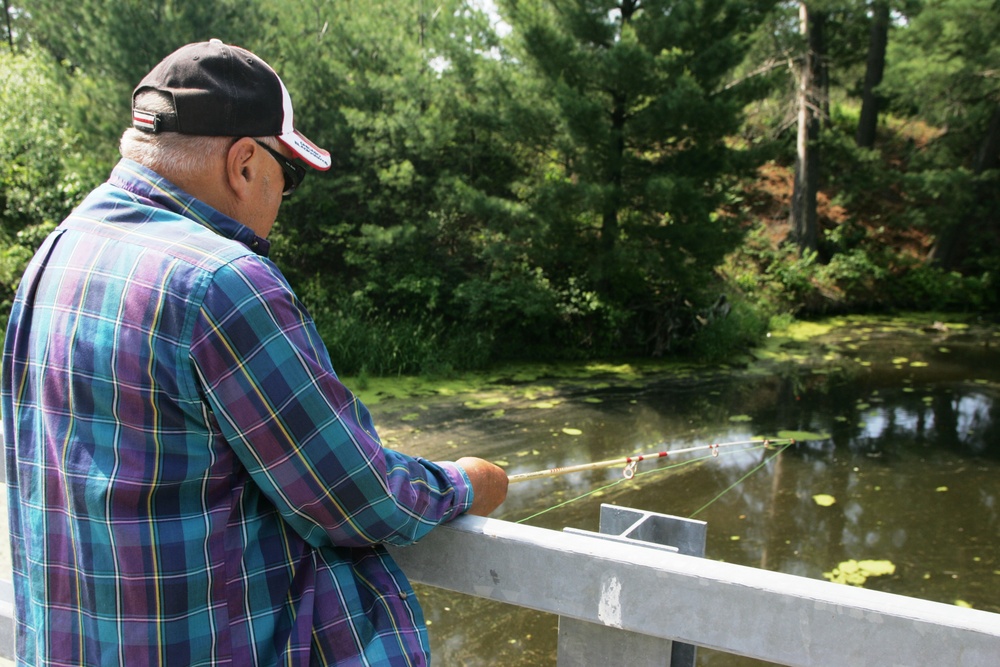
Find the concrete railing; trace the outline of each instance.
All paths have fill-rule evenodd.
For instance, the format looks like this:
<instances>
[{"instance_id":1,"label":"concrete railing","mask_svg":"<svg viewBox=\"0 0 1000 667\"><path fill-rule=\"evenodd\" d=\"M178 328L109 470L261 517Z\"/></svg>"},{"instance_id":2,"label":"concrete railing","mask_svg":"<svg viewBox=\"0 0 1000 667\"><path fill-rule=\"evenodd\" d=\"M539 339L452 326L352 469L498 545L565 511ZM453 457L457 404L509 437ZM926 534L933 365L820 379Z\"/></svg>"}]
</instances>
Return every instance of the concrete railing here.
<instances>
[{"instance_id":1,"label":"concrete railing","mask_svg":"<svg viewBox=\"0 0 1000 667\"><path fill-rule=\"evenodd\" d=\"M670 665L662 643L674 640L793 667L873 667L916 665L959 667L996 667L1000 662L1000 615L690 556L621 539L604 539L602 535L561 532L466 515L436 530L416 545L392 549L392 553L412 581L556 614L563 618L590 624L590 646L584 651L560 640L558 665Z\"/></svg>"},{"instance_id":2,"label":"concrete railing","mask_svg":"<svg viewBox=\"0 0 1000 667\"><path fill-rule=\"evenodd\" d=\"M625 664L636 667L692 664L695 655L683 646L701 646L794 667L916 665L959 667L996 667L1000 662L1000 615L710 560L684 553L697 553L704 540L703 526L660 515L607 506L602 509L602 532L612 536L577 531L561 532L466 515L432 532L417 545L391 548L394 556L412 581L560 615L559 666ZM11 591L7 572L0 579L0 657L11 658L13 651Z\"/></svg>"}]
</instances>

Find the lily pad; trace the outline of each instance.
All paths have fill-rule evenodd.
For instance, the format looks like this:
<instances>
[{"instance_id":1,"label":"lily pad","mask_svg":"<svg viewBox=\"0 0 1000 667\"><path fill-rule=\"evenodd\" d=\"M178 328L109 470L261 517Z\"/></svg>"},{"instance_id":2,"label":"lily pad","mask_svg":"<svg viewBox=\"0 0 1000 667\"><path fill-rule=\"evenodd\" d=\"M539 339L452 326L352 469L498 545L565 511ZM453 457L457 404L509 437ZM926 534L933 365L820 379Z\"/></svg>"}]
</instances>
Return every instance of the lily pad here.
<instances>
[{"instance_id":1,"label":"lily pad","mask_svg":"<svg viewBox=\"0 0 1000 667\"><path fill-rule=\"evenodd\" d=\"M798 441L803 441L826 440L831 437L829 433L819 433L803 431L793 431L787 430L785 431L779 431L777 435L782 439L792 439Z\"/></svg>"},{"instance_id":2,"label":"lily pad","mask_svg":"<svg viewBox=\"0 0 1000 667\"><path fill-rule=\"evenodd\" d=\"M472 409L484 409L492 407L498 404L507 402L510 400L505 397L488 397L477 400L469 400L464 403L465 407Z\"/></svg>"},{"instance_id":3,"label":"lily pad","mask_svg":"<svg viewBox=\"0 0 1000 667\"><path fill-rule=\"evenodd\" d=\"M895 564L887 560L863 560L859 561L852 559L841 563L830 572L826 572L822 575L832 582L858 586L862 586L870 577L890 575L895 573Z\"/></svg>"},{"instance_id":4,"label":"lily pad","mask_svg":"<svg viewBox=\"0 0 1000 667\"><path fill-rule=\"evenodd\" d=\"M582 435L582 431L580 429L565 427L561 429L564 434L576 436Z\"/></svg>"},{"instance_id":5,"label":"lily pad","mask_svg":"<svg viewBox=\"0 0 1000 667\"><path fill-rule=\"evenodd\" d=\"M734 422L748 422L752 421L752 417L748 415L735 415L729 417L729 421Z\"/></svg>"},{"instance_id":6,"label":"lily pad","mask_svg":"<svg viewBox=\"0 0 1000 667\"><path fill-rule=\"evenodd\" d=\"M814 502L818 505L822 507L830 507L836 503L836 499L832 495L826 494L817 494L812 497Z\"/></svg>"}]
</instances>

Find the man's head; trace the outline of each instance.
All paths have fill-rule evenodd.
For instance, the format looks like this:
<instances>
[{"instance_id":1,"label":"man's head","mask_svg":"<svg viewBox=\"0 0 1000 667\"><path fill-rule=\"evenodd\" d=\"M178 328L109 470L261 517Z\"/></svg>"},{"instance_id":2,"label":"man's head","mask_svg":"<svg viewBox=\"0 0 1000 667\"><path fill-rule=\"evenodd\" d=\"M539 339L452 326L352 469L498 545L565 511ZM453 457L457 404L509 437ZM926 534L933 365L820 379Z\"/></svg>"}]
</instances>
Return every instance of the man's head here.
<instances>
[{"instance_id":1,"label":"man's head","mask_svg":"<svg viewBox=\"0 0 1000 667\"><path fill-rule=\"evenodd\" d=\"M281 79L264 61L248 51L214 40L186 45L168 56L149 72L134 90L132 128L122 136L121 154L149 166L194 195L266 236L277 214L281 193L289 194L301 180L305 171L292 161L297 158L316 169L325 170L331 166L330 156L294 128L291 98Z\"/></svg>"}]
</instances>

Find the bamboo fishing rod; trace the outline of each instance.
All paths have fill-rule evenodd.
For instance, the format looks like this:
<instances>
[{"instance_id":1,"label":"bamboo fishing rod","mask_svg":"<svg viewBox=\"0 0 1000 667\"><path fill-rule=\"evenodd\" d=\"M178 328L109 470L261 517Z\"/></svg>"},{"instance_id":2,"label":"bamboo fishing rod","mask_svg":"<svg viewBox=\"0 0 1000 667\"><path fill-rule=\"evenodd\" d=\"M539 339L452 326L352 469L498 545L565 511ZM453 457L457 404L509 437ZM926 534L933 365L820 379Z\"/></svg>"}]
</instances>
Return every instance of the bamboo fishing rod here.
<instances>
[{"instance_id":1,"label":"bamboo fishing rod","mask_svg":"<svg viewBox=\"0 0 1000 667\"><path fill-rule=\"evenodd\" d=\"M638 463L645 460L650 460L703 450L710 450L714 456L718 456L720 448L744 445L761 445L767 447L777 444L795 444L795 439L786 438L784 439L759 439L700 445L681 449L671 450L628 456L602 461L555 468L526 473L522 473L508 476L508 483L514 483L584 471L612 467L618 465L624 465L623 476L627 479L631 479L634 475Z\"/></svg>"}]
</instances>

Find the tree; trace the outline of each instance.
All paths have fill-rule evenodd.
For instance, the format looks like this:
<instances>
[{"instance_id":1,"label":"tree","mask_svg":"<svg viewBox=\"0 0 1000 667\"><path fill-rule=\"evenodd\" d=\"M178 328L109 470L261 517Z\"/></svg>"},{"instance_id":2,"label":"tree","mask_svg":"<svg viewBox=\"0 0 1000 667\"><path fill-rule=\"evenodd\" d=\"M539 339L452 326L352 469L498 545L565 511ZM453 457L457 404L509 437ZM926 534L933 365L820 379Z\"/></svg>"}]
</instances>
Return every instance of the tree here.
<instances>
[{"instance_id":1,"label":"tree","mask_svg":"<svg viewBox=\"0 0 1000 667\"><path fill-rule=\"evenodd\" d=\"M732 73L745 54L747 36L772 4L767 2L691 2L683 0L507 0L499 4L513 31L523 61L542 82L557 114L550 125L556 130L536 152L544 157L545 177L534 193L534 210L544 218L551 241L545 245L572 251L558 254L559 264L547 263L548 277L566 286L571 279L594 293L658 352L670 345L689 302L705 298L713 267L739 239L731 219L716 215L730 181L741 171L740 154L724 141L738 130L743 107L760 92L752 79L728 87Z\"/></svg>"},{"instance_id":2,"label":"tree","mask_svg":"<svg viewBox=\"0 0 1000 667\"><path fill-rule=\"evenodd\" d=\"M461 1L399 3L394 0L370 0L349 4L319 1L276 13L274 48L293 98L307 100L296 119L315 140L331 150L335 163L328 174L307 180L305 194L282 208L273 252L312 308L328 341L348 341L359 331L380 341L370 349L424 345L425 351L396 355L420 367L420 357L433 356L461 363L492 353L502 327L508 340L531 323L527 310L543 286L518 254L528 228L511 186L522 174L510 133L511 67L490 55L499 45L486 15L469 8ZM400 367L380 367L373 361L366 363L368 372L398 372Z\"/></svg>"},{"instance_id":3,"label":"tree","mask_svg":"<svg viewBox=\"0 0 1000 667\"><path fill-rule=\"evenodd\" d=\"M8 0L3 0L3 4L2 6L4 14L4 28L6 37L11 53L15 50L13 33L11 19L11 9Z\"/></svg>"},{"instance_id":4,"label":"tree","mask_svg":"<svg viewBox=\"0 0 1000 667\"><path fill-rule=\"evenodd\" d=\"M887 0L874 0L871 5L872 19L862 95L862 106L855 139L857 146L864 148L874 148L877 129L880 99L876 91L883 77L888 39L889 19L889 4Z\"/></svg>"},{"instance_id":5,"label":"tree","mask_svg":"<svg viewBox=\"0 0 1000 667\"><path fill-rule=\"evenodd\" d=\"M66 125L67 108L61 70L44 52L28 53L0 53L0 152L0 325L5 325L15 289L27 262L44 237L70 210L80 196L83 185L72 164L80 139Z\"/></svg>"},{"instance_id":6,"label":"tree","mask_svg":"<svg viewBox=\"0 0 1000 667\"><path fill-rule=\"evenodd\" d=\"M945 269L964 268L978 272L998 269L997 253L1000 248L1000 224L995 215L998 205L998 149L1000 142L1000 44L995 37L1000 29L1000 4L995 0L950 0L925 4L889 45L889 60L893 64L886 77L885 89L894 96L897 110L917 115L942 129L909 174L915 205L922 209L928 228L937 235L931 258Z\"/></svg>"},{"instance_id":7,"label":"tree","mask_svg":"<svg viewBox=\"0 0 1000 667\"><path fill-rule=\"evenodd\" d=\"M259 3L239 0L220 0L209 3L177 2L170 0L80 0L72 3L59 0L23 0L14 27L23 43L46 52L71 75L64 80L75 111L66 119L84 139L96 172L105 175L117 159L117 140L129 122L131 93L137 82L163 57L186 43L218 37L253 49L262 24Z\"/></svg>"},{"instance_id":8,"label":"tree","mask_svg":"<svg viewBox=\"0 0 1000 667\"><path fill-rule=\"evenodd\" d=\"M805 2L799 4L799 18L800 32L805 38L806 48L800 58L798 70L798 85L796 103L798 118L793 190L790 217L792 236L802 252L816 251L819 240L816 200L819 187L820 157L818 142L825 98L824 87L826 77L824 28L825 24L825 13L809 11Z\"/></svg>"}]
</instances>

